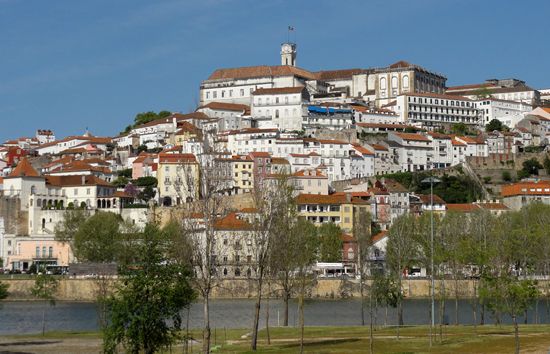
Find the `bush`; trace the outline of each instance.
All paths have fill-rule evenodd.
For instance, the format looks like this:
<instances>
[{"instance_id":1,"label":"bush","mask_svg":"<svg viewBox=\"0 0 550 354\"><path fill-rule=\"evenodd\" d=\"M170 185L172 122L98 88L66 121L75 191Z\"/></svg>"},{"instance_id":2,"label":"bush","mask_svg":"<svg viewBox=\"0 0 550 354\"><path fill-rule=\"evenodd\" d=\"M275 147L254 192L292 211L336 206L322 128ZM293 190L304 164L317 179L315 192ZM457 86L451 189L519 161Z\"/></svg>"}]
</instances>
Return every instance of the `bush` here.
<instances>
[{"instance_id":1,"label":"bush","mask_svg":"<svg viewBox=\"0 0 550 354\"><path fill-rule=\"evenodd\" d=\"M70 202L67 207L67 209L71 209L70 210L74 209L74 203L72 202Z\"/></svg>"},{"instance_id":2,"label":"bush","mask_svg":"<svg viewBox=\"0 0 550 354\"><path fill-rule=\"evenodd\" d=\"M506 182L510 182L512 179L512 177L510 171L503 171L502 174L502 180Z\"/></svg>"},{"instance_id":3,"label":"bush","mask_svg":"<svg viewBox=\"0 0 550 354\"><path fill-rule=\"evenodd\" d=\"M483 179L484 183L486 184L490 183L492 178L489 176L485 176Z\"/></svg>"}]
</instances>

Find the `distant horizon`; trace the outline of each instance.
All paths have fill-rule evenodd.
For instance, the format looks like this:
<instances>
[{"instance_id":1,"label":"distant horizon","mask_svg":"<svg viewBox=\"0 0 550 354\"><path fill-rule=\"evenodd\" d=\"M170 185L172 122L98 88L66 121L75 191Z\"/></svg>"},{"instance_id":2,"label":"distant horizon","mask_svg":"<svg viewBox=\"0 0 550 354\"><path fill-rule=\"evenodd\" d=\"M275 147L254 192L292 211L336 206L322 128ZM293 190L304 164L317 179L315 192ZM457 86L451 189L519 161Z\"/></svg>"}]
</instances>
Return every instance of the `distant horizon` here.
<instances>
[{"instance_id":1,"label":"distant horizon","mask_svg":"<svg viewBox=\"0 0 550 354\"><path fill-rule=\"evenodd\" d=\"M0 142L25 136L32 137L37 129L52 129L57 138L85 133L86 126L95 136L115 136L127 126L138 112L165 110L188 113L198 101L199 86L215 69L264 65L278 65L280 45L288 39L287 26L295 27L289 38L298 45L297 66L311 71L382 67L403 60L447 76L447 87L481 83L488 79L516 78L537 89L550 89L550 70L544 58L550 56L550 48L543 43L550 3L540 0L525 1L521 6L535 11L519 11L519 5L500 1L448 0L388 1L351 1L340 5L326 0L312 3L277 0L263 4L250 0L205 0L201 4L177 0L165 0L152 3L145 0L95 1L91 3L77 3L67 0L55 0L47 3L15 0L0 0L0 47L7 55L0 57L3 79L0 83L0 116L5 125L0 131ZM506 25L511 20L522 25Z\"/></svg>"}]
</instances>

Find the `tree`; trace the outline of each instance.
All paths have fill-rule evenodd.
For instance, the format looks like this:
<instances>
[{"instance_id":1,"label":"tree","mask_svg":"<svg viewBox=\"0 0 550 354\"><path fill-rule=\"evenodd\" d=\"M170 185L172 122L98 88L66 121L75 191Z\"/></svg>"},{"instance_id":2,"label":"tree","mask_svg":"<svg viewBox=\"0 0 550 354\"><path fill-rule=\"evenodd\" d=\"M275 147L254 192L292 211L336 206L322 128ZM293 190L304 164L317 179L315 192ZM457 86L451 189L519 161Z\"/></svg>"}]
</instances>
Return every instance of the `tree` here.
<instances>
[{"instance_id":1,"label":"tree","mask_svg":"<svg viewBox=\"0 0 550 354\"><path fill-rule=\"evenodd\" d=\"M462 123L457 123L452 125L451 128L451 133L459 135L464 135L468 134L469 130L465 123L460 122Z\"/></svg>"},{"instance_id":2,"label":"tree","mask_svg":"<svg viewBox=\"0 0 550 354\"><path fill-rule=\"evenodd\" d=\"M73 251L76 257L81 261L107 263L117 261L120 253L123 248L122 238L120 229L122 220L119 215L109 212L97 212L80 225L74 236L73 244L74 246Z\"/></svg>"},{"instance_id":3,"label":"tree","mask_svg":"<svg viewBox=\"0 0 550 354\"><path fill-rule=\"evenodd\" d=\"M155 197L156 193L156 191L150 186L146 186L142 191L138 193L138 198L146 202L148 202Z\"/></svg>"},{"instance_id":4,"label":"tree","mask_svg":"<svg viewBox=\"0 0 550 354\"><path fill-rule=\"evenodd\" d=\"M251 350L257 350L257 341L264 279L266 275L271 273L270 265L272 265L270 258L274 242L276 241L277 233L285 232L284 225L289 221L289 216L294 214L293 189L285 176L267 181L257 179L252 194L255 211L252 224L252 250L256 266L256 270L254 280L256 284L256 292L257 296L254 309L253 324L251 340Z\"/></svg>"},{"instance_id":5,"label":"tree","mask_svg":"<svg viewBox=\"0 0 550 354\"><path fill-rule=\"evenodd\" d=\"M118 345L122 343L128 352L137 353L142 351L147 354L157 352L163 348L167 348L181 338L180 332L182 323L181 311L190 305L195 296L190 281L191 274L189 267L176 263L169 262L166 256L166 238L162 231L155 225L150 224L145 227L142 242L138 249L139 259L133 266L124 267L121 273L122 281L116 293L109 300L109 323L104 332L104 352L109 353L116 353Z\"/></svg>"},{"instance_id":6,"label":"tree","mask_svg":"<svg viewBox=\"0 0 550 354\"><path fill-rule=\"evenodd\" d=\"M492 91L486 87L481 87L473 91L473 95L475 95L477 99L482 99L491 97Z\"/></svg>"},{"instance_id":7,"label":"tree","mask_svg":"<svg viewBox=\"0 0 550 354\"><path fill-rule=\"evenodd\" d=\"M134 182L136 186L143 187L148 187L146 186L152 187L156 187L158 183L158 182L157 178L151 176L147 176L145 177L141 177L137 178Z\"/></svg>"},{"instance_id":8,"label":"tree","mask_svg":"<svg viewBox=\"0 0 550 354\"><path fill-rule=\"evenodd\" d=\"M9 294L8 290L9 288L9 284L6 284L2 282L0 282L0 300L6 299L7 298Z\"/></svg>"},{"instance_id":9,"label":"tree","mask_svg":"<svg viewBox=\"0 0 550 354\"><path fill-rule=\"evenodd\" d=\"M317 259L319 244L316 227L311 223L302 219L299 219L293 226L290 231L292 240L291 245L295 251L295 277L297 281L298 295L299 318L300 334L300 353L303 353L304 347L304 327L305 323L304 316L304 302L307 290L314 284L315 277L311 268Z\"/></svg>"},{"instance_id":10,"label":"tree","mask_svg":"<svg viewBox=\"0 0 550 354\"><path fill-rule=\"evenodd\" d=\"M499 120L497 119L492 119L486 126L486 130L487 132L500 131L506 130L507 127Z\"/></svg>"},{"instance_id":11,"label":"tree","mask_svg":"<svg viewBox=\"0 0 550 354\"><path fill-rule=\"evenodd\" d=\"M548 176L549 174L550 176L550 159L547 154L543 162L543 166Z\"/></svg>"},{"instance_id":12,"label":"tree","mask_svg":"<svg viewBox=\"0 0 550 354\"><path fill-rule=\"evenodd\" d=\"M512 178L510 171L508 171L506 170L502 172L502 180L505 182L509 182L513 179Z\"/></svg>"},{"instance_id":13,"label":"tree","mask_svg":"<svg viewBox=\"0 0 550 354\"><path fill-rule=\"evenodd\" d=\"M55 306L55 296L59 284L58 280L51 275L45 274L39 274L36 278L35 283L31 291L32 295L38 298L48 302L50 306ZM44 336L45 332L46 320L46 305L43 309L42 324L42 335Z\"/></svg>"},{"instance_id":14,"label":"tree","mask_svg":"<svg viewBox=\"0 0 550 354\"><path fill-rule=\"evenodd\" d=\"M343 242L341 238L342 232L340 227L333 223L324 223L319 227L318 232L319 240L320 244L319 251L319 260L326 262L342 262L342 246Z\"/></svg>"},{"instance_id":15,"label":"tree","mask_svg":"<svg viewBox=\"0 0 550 354\"><path fill-rule=\"evenodd\" d=\"M539 174L539 170L543 168L543 167L540 163L536 158L530 158L532 159L525 160L522 165L522 171L524 171L524 174L528 176L533 175L537 175Z\"/></svg>"},{"instance_id":16,"label":"tree","mask_svg":"<svg viewBox=\"0 0 550 354\"><path fill-rule=\"evenodd\" d=\"M539 292L535 281L528 279L519 279L509 274L505 275L495 276L486 275L484 279L484 286L481 291L481 295L487 303L491 310L506 313L511 316L514 325L515 353L519 354L520 350L519 331L517 317L523 314L538 297Z\"/></svg>"},{"instance_id":17,"label":"tree","mask_svg":"<svg viewBox=\"0 0 550 354\"><path fill-rule=\"evenodd\" d=\"M63 243L69 243L73 249L74 247L73 243L75 236L79 229L82 224L86 221L88 214L83 210L78 209L74 210L71 208L63 213L63 217L61 221L57 223L54 229L55 239ZM69 207L70 205L73 203L69 203Z\"/></svg>"},{"instance_id":18,"label":"tree","mask_svg":"<svg viewBox=\"0 0 550 354\"><path fill-rule=\"evenodd\" d=\"M164 110L157 113L153 111L144 112L136 114L135 118L134 119L134 127L154 121L154 120L164 118L171 115L172 113L168 111Z\"/></svg>"},{"instance_id":19,"label":"tree","mask_svg":"<svg viewBox=\"0 0 550 354\"><path fill-rule=\"evenodd\" d=\"M398 217L394 221L388 232L388 240L386 248L386 261L390 274L395 282L399 293L397 298L398 318L397 334L399 339L399 327L403 325L402 288L403 273L406 267L410 266L414 260L418 258L418 250L415 246L414 236L415 230L415 221L414 216L405 214Z\"/></svg>"}]
</instances>

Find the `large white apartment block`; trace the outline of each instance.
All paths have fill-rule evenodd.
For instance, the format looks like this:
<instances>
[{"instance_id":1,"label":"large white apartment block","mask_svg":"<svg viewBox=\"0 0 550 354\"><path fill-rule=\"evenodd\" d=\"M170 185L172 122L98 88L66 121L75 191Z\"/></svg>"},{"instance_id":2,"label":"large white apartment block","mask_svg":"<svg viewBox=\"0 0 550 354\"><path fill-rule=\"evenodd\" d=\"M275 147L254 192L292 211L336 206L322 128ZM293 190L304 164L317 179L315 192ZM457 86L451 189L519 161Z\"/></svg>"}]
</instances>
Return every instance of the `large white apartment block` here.
<instances>
[{"instance_id":1,"label":"large white apartment block","mask_svg":"<svg viewBox=\"0 0 550 354\"><path fill-rule=\"evenodd\" d=\"M518 122L524 118L526 114L532 110L532 106L530 104L519 101L513 101L490 98L474 101L474 105L478 110L480 120L484 125L489 123L492 119L497 119L510 128L514 128Z\"/></svg>"},{"instance_id":2,"label":"large white apartment block","mask_svg":"<svg viewBox=\"0 0 550 354\"><path fill-rule=\"evenodd\" d=\"M302 129L302 122L307 116L307 104L309 100L309 95L305 87L301 86L295 87L263 88L256 90L252 93L252 102L251 111L253 119L257 122L259 128L277 128L283 131L298 131Z\"/></svg>"},{"instance_id":3,"label":"large white apartment block","mask_svg":"<svg viewBox=\"0 0 550 354\"><path fill-rule=\"evenodd\" d=\"M386 143L391 151L395 161L400 167L402 171L422 171L431 168L431 164L433 161L433 155L432 141L426 137L420 134L404 133L390 132Z\"/></svg>"},{"instance_id":4,"label":"large white apartment block","mask_svg":"<svg viewBox=\"0 0 550 354\"><path fill-rule=\"evenodd\" d=\"M201 112L205 114L209 117L218 119L218 130L221 131L234 130L243 128L243 119L249 118L250 112L250 106L243 104L238 104L212 101L207 104L202 106L197 109L197 112Z\"/></svg>"},{"instance_id":5,"label":"large white apartment block","mask_svg":"<svg viewBox=\"0 0 550 354\"><path fill-rule=\"evenodd\" d=\"M397 97L395 108L396 112L406 121L412 124L425 127L438 127L447 126L458 123L463 123L469 125L474 125L479 124L478 113L473 101L467 98L459 96L444 95L436 94L426 94L421 93L417 94L406 94Z\"/></svg>"},{"instance_id":6,"label":"large white apartment block","mask_svg":"<svg viewBox=\"0 0 550 354\"><path fill-rule=\"evenodd\" d=\"M306 133L306 134L313 133L318 129L325 129L334 130L349 129L354 126L354 117L352 109L340 107L336 107L325 105L311 105L307 107L308 114L304 121L303 127Z\"/></svg>"}]
</instances>

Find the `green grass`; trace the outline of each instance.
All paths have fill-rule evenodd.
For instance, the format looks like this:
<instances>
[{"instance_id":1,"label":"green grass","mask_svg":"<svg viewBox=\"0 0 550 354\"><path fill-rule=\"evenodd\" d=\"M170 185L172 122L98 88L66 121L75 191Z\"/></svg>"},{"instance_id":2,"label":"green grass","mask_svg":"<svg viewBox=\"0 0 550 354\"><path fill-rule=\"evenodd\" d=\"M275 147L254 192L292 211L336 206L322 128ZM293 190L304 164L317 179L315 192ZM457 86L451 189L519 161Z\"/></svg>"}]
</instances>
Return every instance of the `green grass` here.
<instances>
[{"instance_id":1,"label":"green grass","mask_svg":"<svg viewBox=\"0 0 550 354\"><path fill-rule=\"evenodd\" d=\"M374 353L513 353L514 339L512 326L502 326L486 325L475 328L471 326L451 326L441 327L442 334L440 338L438 326L436 340L430 349L429 342L429 326L410 326L400 328L400 339L396 340L396 327L377 328L374 333ZM305 332L305 352L324 354L349 353L369 353L369 326L364 327L306 327ZM299 351L300 343L300 333L298 328L278 328L271 328L271 345L266 344L266 329L260 330L257 353L295 353ZM250 329L212 329L212 343L213 353L253 353L250 349ZM48 332L45 337L38 335L27 335L9 336L11 341L20 342L42 339L54 341L72 341L71 350L78 350L74 343L75 338L87 350L101 351L101 334L97 332ZM548 353L550 348L550 325L520 325L520 339L522 352L533 353ZM201 340L201 330L195 330L190 333L194 339ZM195 343L192 352L197 354L200 350L200 343ZM181 352L181 344L179 347L175 352Z\"/></svg>"}]
</instances>

